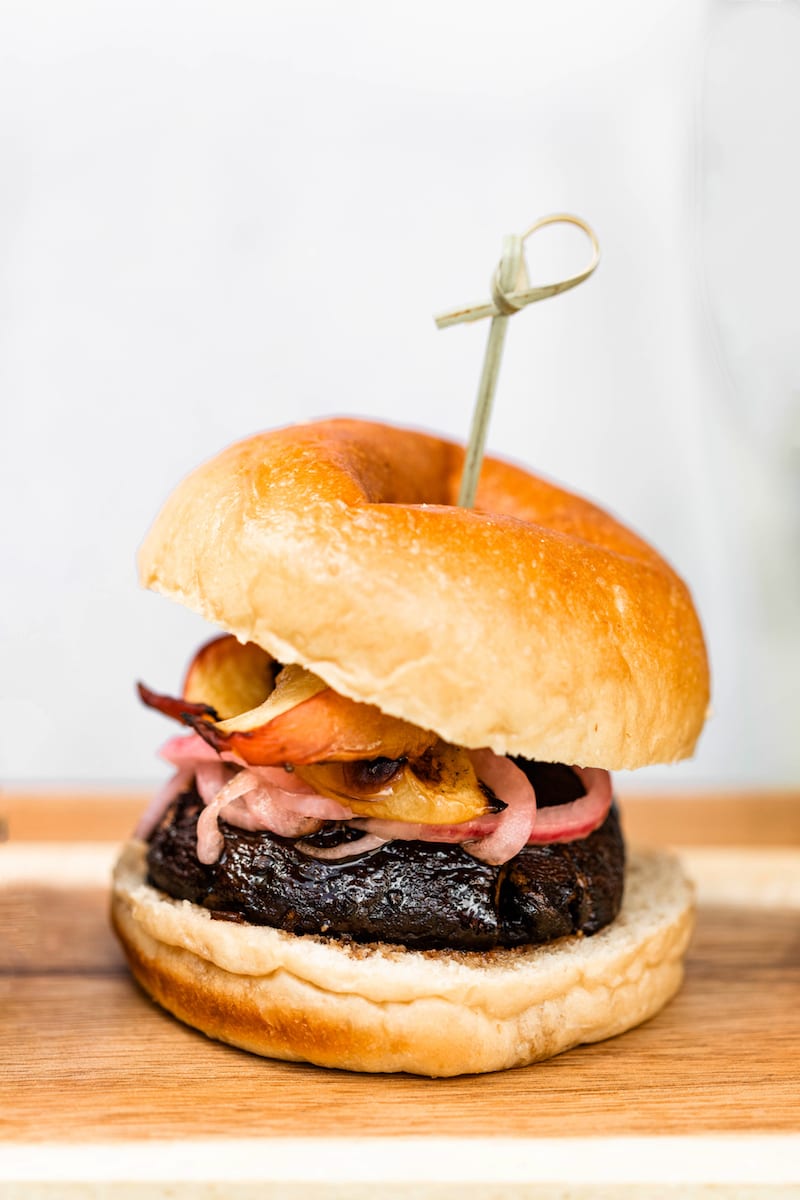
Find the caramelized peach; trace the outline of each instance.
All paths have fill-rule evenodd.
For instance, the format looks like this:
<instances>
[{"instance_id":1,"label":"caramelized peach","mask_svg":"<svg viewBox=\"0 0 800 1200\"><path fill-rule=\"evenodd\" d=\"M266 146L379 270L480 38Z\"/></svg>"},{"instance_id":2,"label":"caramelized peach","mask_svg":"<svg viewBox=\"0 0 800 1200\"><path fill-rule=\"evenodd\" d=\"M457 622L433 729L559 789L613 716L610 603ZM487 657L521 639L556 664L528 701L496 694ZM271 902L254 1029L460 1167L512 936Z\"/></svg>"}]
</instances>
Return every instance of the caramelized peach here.
<instances>
[{"instance_id":1,"label":"caramelized peach","mask_svg":"<svg viewBox=\"0 0 800 1200\"><path fill-rule=\"evenodd\" d=\"M262 724L252 728L253 713L244 714L240 719L223 722L221 728L202 716L187 715L186 721L216 750L234 753L251 765L304 764L325 761L351 761L385 756L390 758L419 757L437 741L434 734L404 721L384 714L376 707L351 700L327 688L270 719L267 704L262 709ZM235 729L241 725L247 725L248 729Z\"/></svg>"},{"instance_id":2,"label":"caramelized peach","mask_svg":"<svg viewBox=\"0 0 800 1200\"><path fill-rule=\"evenodd\" d=\"M262 704L273 690L277 665L268 653L254 643L241 643L232 635L223 635L208 642L196 653L188 669L183 686L183 699L192 704L204 704L215 710L220 719L232 717L250 710Z\"/></svg>"},{"instance_id":3,"label":"caramelized peach","mask_svg":"<svg viewBox=\"0 0 800 1200\"><path fill-rule=\"evenodd\" d=\"M299 767L298 773L321 794L345 801L356 815L435 825L450 825L472 820L487 813L489 808L467 751L439 740L418 759L396 761L391 771L392 761L382 757L376 761L378 766L386 763L386 771L363 770L372 764L337 762L321 763Z\"/></svg>"}]
</instances>

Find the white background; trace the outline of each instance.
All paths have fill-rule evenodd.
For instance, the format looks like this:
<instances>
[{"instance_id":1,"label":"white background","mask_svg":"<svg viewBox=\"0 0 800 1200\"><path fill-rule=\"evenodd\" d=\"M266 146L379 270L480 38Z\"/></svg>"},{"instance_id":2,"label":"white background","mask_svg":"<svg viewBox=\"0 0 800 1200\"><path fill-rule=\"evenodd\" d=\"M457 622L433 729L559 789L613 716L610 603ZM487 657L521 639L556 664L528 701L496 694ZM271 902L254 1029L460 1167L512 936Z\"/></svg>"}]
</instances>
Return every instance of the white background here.
<instances>
[{"instance_id":1,"label":"white background","mask_svg":"<svg viewBox=\"0 0 800 1200\"><path fill-rule=\"evenodd\" d=\"M489 444L601 501L654 541L691 583L713 655L715 715L692 762L639 775L656 783L787 783L800 780L800 302L798 119L800 115L800 12L798 5L691 0L515 2L293 3L55 3L6 1L0 12L0 327L2 566L1 774L8 781L145 781L160 774L153 750L172 729L134 701L133 679L174 690L205 627L199 619L137 588L133 554L148 524L177 478L222 445L259 428L330 413L364 414L465 436L485 342L485 326L435 331L432 313L485 296L505 233L522 231L539 214L566 209L587 217L599 232L604 260L590 283L512 319ZM580 266L586 251L580 235L551 235L530 244L531 273L537 282Z\"/></svg>"}]
</instances>

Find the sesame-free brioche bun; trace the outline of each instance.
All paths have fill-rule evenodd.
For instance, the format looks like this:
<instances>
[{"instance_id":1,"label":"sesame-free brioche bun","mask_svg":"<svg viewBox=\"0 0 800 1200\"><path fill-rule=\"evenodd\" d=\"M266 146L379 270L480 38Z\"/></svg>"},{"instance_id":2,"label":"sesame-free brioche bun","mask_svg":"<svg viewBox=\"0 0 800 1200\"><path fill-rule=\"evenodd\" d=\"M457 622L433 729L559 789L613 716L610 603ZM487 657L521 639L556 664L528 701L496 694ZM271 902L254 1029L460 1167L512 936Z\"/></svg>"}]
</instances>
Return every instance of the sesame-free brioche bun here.
<instances>
[{"instance_id":1,"label":"sesame-free brioche bun","mask_svg":"<svg viewBox=\"0 0 800 1200\"><path fill-rule=\"evenodd\" d=\"M693 925L692 889L673 856L653 854L632 857L623 905L615 921L591 938L571 937L544 945L482 952L416 951L386 944L359 945L288 933L274 928L214 920L208 911L187 901L174 900L146 884L145 844L133 840L126 845L115 872L111 915L133 972L143 989L167 1010L209 1036L265 1056L366 1072L401 1072L439 1077L499 1070L537 1062L572 1047L620 1034L656 1014L678 989L683 975L683 957Z\"/></svg>"},{"instance_id":2,"label":"sesame-free brioche bun","mask_svg":"<svg viewBox=\"0 0 800 1200\"><path fill-rule=\"evenodd\" d=\"M340 418L257 435L232 446L186 478L169 499L140 550L142 582L194 610L243 641L256 642L281 662L306 666L338 692L432 731L453 744L542 760L617 769L683 759L693 751L708 705L708 667L700 625L686 586L650 546L594 505L507 463L489 458L484 463L474 511L455 507L464 449L438 437L363 421Z\"/></svg>"}]
</instances>

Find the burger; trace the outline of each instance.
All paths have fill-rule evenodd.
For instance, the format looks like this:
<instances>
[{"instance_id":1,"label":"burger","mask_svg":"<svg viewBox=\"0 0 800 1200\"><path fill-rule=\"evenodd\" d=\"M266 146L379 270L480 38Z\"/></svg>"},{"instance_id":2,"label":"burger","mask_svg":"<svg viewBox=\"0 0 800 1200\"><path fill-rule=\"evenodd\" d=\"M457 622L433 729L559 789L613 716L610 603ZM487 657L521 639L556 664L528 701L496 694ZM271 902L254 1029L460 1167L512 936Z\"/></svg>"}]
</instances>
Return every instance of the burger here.
<instances>
[{"instance_id":1,"label":"burger","mask_svg":"<svg viewBox=\"0 0 800 1200\"><path fill-rule=\"evenodd\" d=\"M692 753L708 705L708 668L701 628L685 584L647 543L589 502L506 461L485 460L474 509L455 506L464 449L438 437L376 423L337 418L264 433L230 447L182 481L156 520L140 552L141 582L201 614L222 631L194 655L179 695L139 687L143 702L177 724L161 753L175 772L150 805L116 865L111 915L136 980L159 1005L209 1036L262 1055L353 1070L447 1076L520 1066L627 1030L658 1012L680 985L692 918L692 890L673 857L626 854L609 771L680 759Z\"/></svg>"}]
</instances>

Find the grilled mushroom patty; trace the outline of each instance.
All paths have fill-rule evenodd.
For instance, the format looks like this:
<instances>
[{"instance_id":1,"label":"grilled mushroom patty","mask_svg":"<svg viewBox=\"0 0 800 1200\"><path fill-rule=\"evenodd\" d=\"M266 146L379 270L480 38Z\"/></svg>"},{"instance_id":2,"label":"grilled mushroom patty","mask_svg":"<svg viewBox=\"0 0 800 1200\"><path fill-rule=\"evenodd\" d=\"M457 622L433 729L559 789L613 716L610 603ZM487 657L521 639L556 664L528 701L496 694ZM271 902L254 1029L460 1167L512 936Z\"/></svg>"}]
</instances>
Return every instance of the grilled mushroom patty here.
<instances>
[{"instance_id":1,"label":"grilled mushroom patty","mask_svg":"<svg viewBox=\"0 0 800 1200\"><path fill-rule=\"evenodd\" d=\"M474 859L459 845L394 840L359 856L357 839L352 841L353 857L332 862L312 858L295 848L294 842L268 833L252 833L221 823L225 846L219 861L207 867L196 856L196 826L202 802L193 787L176 800L151 839L148 856L149 882L173 897L202 905L219 917L283 929L293 933L345 938L359 942L390 942L420 949L486 950L493 947L537 944L579 932L590 936L615 918L622 900L625 851L615 806L604 823L589 836L572 842L528 846L504 866L491 866ZM546 768L539 772L540 803L564 803L581 793L580 783L568 768ZM317 837L335 840L353 836L353 831L330 825ZM548 771L548 787L541 786Z\"/></svg>"}]
</instances>

